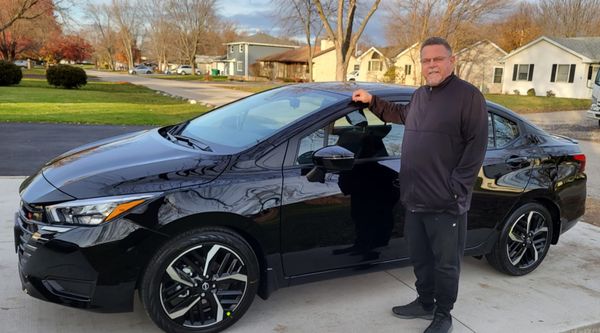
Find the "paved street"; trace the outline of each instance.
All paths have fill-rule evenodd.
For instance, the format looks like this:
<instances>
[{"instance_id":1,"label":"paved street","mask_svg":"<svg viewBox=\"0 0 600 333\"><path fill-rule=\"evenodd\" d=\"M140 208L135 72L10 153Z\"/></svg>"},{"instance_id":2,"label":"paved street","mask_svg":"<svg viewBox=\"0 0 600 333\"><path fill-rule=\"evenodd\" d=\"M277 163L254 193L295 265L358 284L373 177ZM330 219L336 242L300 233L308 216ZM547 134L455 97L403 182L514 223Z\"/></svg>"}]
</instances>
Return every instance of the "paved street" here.
<instances>
[{"instance_id":1,"label":"paved street","mask_svg":"<svg viewBox=\"0 0 600 333\"><path fill-rule=\"evenodd\" d=\"M151 78L144 75L135 75L87 70L87 74L96 76L102 80L112 82L129 82L135 84L142 85L154 90L162 91L174 96L179 96L187 99L194 100L200 103L205 103L216 106L219 106L250 95L250 93L236 90L222 88L212 84L203 82L183 81Z\"/></svg>"}]
</instances>

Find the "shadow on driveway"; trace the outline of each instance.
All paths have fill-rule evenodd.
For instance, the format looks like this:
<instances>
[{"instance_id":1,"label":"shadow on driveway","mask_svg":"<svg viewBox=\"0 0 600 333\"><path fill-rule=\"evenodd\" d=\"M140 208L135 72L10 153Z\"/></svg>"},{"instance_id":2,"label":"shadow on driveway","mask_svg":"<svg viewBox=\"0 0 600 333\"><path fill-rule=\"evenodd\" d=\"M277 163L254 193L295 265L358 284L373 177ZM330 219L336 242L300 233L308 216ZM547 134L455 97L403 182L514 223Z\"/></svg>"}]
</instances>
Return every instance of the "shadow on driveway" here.
<instances>
[{"instance_id":1,"label":"shadow on driveway","mask_svg":"<svg viewBox=\"0 0 600 333\"><path fill-rule=\"evenodd\" d=\"M27 176L33 174L47 161L75 147L109 137L140 130L149 129L156 126L123 126L89 125L53 124L25 123L0 123L0 155L2 159L0 166L0 176Z\"/></svg>"}]
</instances>

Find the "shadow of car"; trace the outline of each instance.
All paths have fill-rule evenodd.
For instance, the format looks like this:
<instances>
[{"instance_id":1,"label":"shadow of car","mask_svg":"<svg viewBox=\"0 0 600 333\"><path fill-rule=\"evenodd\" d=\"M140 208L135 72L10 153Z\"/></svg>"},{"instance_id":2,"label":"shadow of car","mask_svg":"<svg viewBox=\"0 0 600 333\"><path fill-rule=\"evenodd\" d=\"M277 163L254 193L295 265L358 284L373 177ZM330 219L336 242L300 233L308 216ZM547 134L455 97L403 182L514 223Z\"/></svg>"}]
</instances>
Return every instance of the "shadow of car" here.
<instances>
[{"instance_id":1,"label":"shadow of car","mask_svg":"<svg viewBox=\"0 0 600 333\"><path fill-rule=\"evenodd\" d=\"M415 89L383 84L312 83L285 86L247 97L180 124L122 135L82 146L57 157L20 185L21 204L13 226L22 287L31 296L55 303L98 311L131 311L136 288L151 319L164 330L182 332L217 332L235 323L250 306L256 293L265 299L278 288L321 279L390 268L410 264L404 234L404 214L395 180L402 160L403 125L382 122L363 105L351 101L352 91L360 87L394 103L408 103ZM541 264L552 245L584 215L586 194L585 158L575 140L545 132L503 106L487 102L489 132L487 153L473 190L465 255L485 256L497 270L513 276L528 274ZM444 187L434 191L449 195Z\"/></svg>"}]
</instances>

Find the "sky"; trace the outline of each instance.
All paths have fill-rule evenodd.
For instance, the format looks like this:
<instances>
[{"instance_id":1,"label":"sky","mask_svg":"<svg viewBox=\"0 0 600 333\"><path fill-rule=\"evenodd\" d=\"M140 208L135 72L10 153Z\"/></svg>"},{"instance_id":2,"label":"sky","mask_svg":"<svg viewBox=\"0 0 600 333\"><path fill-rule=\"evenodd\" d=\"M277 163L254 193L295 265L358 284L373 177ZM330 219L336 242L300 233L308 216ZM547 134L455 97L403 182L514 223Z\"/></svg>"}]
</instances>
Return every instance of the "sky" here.
<instances>
[{"instance_id":1,"label":"sky","mask_svg":"<svg viewBox=\"0 0 600 333\"><path fill-rule=\"evenodd\" d=\"M279 32L276 21L271 11L271 0L219 0L218 14L223 17L235 23L241 31L252 33L258 32L258 31L278 36ZM384 8L380 5L378 9L368 23L363 34L369 36L369 39L378 46L385 46L384 29ZM75 9L73 13L77 20L84 20L83 16L80 9ZM110 0L91 0L92 3L110 3ZM297 36L303 38L305 36Z\"/></svg>"}]
</instances>

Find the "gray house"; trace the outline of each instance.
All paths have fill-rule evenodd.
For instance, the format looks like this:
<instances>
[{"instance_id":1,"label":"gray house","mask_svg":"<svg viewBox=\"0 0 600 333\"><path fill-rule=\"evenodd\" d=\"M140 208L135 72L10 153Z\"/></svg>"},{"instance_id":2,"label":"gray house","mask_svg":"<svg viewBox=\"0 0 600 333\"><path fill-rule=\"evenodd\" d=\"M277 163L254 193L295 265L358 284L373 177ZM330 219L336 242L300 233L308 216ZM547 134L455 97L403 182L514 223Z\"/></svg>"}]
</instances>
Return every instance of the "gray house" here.
<instances>
[{"instance_id":1,"label":"gray house","mask_svg":"<svg viewBox=\"0 0 600 333\"><path fill-rule=\"evenodd\" d=\"M240 38L238 41L227 43L227 59L232 65L228 69L227 75L239 76L243 76L247 78L250 76L254 76L259 73L254 74L253 70L259 70L259 68L253 69L253 65L258 66L258 60L264 57L292 49L298 48L299 46L287 41L279 39L263 33L259 33L254 35Z\"/></svg>"}]
</instances>

